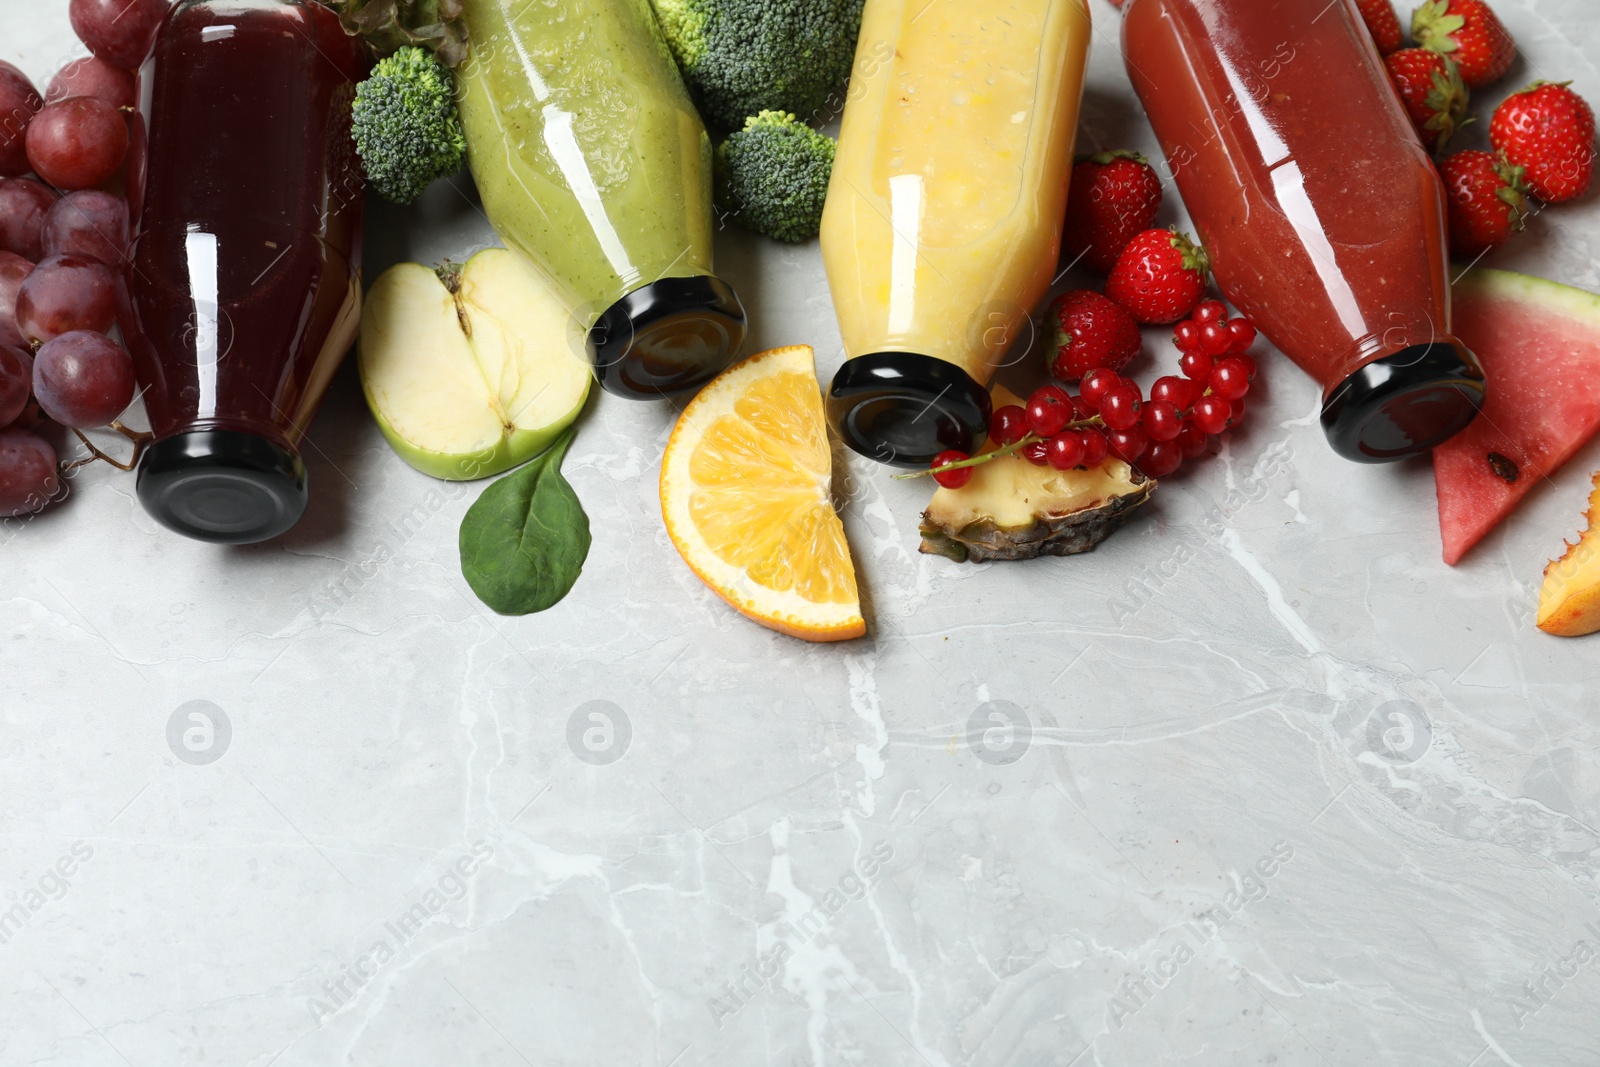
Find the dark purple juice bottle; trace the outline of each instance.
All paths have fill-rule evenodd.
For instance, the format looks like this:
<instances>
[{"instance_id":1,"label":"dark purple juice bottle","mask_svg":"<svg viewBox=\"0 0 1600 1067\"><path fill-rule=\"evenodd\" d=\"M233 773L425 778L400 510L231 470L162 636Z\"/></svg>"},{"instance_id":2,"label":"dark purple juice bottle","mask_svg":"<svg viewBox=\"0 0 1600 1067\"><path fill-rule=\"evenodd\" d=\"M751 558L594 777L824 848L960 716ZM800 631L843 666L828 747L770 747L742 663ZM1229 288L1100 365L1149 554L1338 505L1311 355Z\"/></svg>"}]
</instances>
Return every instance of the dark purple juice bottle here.
<instances>
[{"instance_id":1,"label":"dark purple juice bottle","mask_svg":"<svg viewBox=\"0 0 1600 1067\"><path fill-rule=\"evenodd\" d=\"M126 290L119 320L135 364L155 439L139 466L137 492L144 507L163 525L200 540L237 543L265 540L292 527L307 506L306 472L297 447L338 364L354 340L359 320L363 180L350 133L355 85L368 70L364 46L343 33L335 14L314 0L179 0L163 26L139 79L141 104L130 153L129 196L136 242L125 272Z\"/></svg>"}]
</instances>

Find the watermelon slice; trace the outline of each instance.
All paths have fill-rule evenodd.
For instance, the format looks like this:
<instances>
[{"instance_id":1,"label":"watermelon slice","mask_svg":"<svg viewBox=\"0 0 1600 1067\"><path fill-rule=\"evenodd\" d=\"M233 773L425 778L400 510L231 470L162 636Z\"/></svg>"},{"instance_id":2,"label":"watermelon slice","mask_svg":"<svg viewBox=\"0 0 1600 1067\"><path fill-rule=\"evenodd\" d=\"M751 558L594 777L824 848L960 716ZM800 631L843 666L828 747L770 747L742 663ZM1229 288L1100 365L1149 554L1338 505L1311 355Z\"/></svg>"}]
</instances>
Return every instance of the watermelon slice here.
<instances>
[{"instance_id":1,"label":"watermelon slice","mask_svg":"<svg viewBox=\"0 0 1600 1067\"><path fill-rule=\"evenodd\" d=\"M1600 296L1536 277L1498 270L1474 269L1457 282L1453 290L1453 333L1477 355L1487 376L1487 399L1480 415L1466 430L1433 451L1444 561L1453 566L1536 486L1550 476L1600 429Z\"/></svg>"}]
</instances>

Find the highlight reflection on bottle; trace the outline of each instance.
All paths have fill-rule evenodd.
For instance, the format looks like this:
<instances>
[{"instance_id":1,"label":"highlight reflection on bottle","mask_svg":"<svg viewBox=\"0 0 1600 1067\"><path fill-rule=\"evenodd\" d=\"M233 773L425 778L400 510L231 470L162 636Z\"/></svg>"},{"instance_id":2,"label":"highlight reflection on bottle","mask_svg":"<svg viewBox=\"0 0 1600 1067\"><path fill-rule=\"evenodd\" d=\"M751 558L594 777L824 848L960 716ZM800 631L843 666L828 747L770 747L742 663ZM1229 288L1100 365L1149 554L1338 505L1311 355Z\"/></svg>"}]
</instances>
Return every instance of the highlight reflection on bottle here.
<instances>
[{"instance_id":1,"label":"highlight reflection on bottle","mask_svg":"<svg viewBox=\"0 0 1600 1067\"><path fill-rule=\"evenodd\" d=\"M987 432L989 379L1027 324L1029 314L1046 292L1056 269L1091 25L1084 0L994 0L980 4L868 0L821 231L823 256L848 360L834 378L827 401L830 420L845 442L865 455L901 466L920 466L946 447L973 450Z\"/></svg>"},{"instance_id":2,"label":"highlight reflection on bottle","mask_svg":"<svg viewBox=\"0 0 1600 1067\"><path fill-rule=\"evenodd\" d=\"M141 110L135 119L129 170L129 201L136 242L128 264L118 320L135 363L155 439L139 467L137 492L147 511L170 529L205 541L246 542L271 538L293 526L307 506L306 474L298 446L359 324L363 181L350 134L355 84L367 71L366 49L343 33L333 12L314 0L180 0L171 11L140 74Z\"/></svg>"},{"instance_id":3,"label":"highlight reflection on bottle","mask_svg":"<svg viewBox=\"0 0 1600 1067\"><path fill-rule=\"evenodd\" d=\"M1483 375L1471 353L1450 333L1449 272L1443 190L1437 172L1396 95L1353 0L1130 0L1122 22L1125 61L1224 294L1280 349L1324 386L1323 427L1336 452L1358 461L1381 462L1423 453L1468 425L1483 400Z\"/></svg>"}]
</instances>

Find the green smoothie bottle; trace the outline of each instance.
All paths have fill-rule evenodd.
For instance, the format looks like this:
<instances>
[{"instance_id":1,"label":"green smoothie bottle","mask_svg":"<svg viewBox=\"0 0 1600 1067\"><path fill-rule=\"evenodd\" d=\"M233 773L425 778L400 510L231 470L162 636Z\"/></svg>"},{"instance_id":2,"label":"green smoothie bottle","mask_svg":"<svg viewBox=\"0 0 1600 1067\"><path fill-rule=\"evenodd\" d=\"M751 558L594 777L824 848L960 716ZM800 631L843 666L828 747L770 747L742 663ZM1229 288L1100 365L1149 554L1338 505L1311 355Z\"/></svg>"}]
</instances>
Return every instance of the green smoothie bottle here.
<instances>
[{"instance_id":1,"label":"green smoothie bottle","mask_svg":"<svg viewBox=\"0 0 1600 1067\"><path fill-rule=\"evenodd\" d=\"M464 15L471 51L458 72L460 110L468 141L471 170L490 221L505 243L529 257L565 294L589 330L588 351L603 389L644 400L692 390L725 368L743 343L747 320L735 290L712 274L711 145L646 0L467 0Z\"/></svg>"}]
</instances>

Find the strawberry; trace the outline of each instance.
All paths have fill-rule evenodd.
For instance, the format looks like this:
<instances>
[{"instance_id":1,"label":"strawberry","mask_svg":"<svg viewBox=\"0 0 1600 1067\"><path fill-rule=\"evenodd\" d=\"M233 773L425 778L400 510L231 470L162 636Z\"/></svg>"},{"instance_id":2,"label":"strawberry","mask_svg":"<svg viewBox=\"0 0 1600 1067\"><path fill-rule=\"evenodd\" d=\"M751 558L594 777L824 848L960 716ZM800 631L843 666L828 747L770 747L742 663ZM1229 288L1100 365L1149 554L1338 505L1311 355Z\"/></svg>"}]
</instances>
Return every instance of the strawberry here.
<instances>
[{"instance_id":1,"label":"strawberry","mask_svg":"<svg viewBox=\"0 0 1600 1067\"><path fill-rule=\"evenodd\" d=\"M1505 74L1516 54L1515 44L1497 17L1483 0L1427 0L1413 13L1412 34L1418 44L1431 50L1450 55L1459 65L1462 79L1469 88L1480 88L1495 82Z\"/></svg>"},{"instance_id":2,"label":"strawberry","mask_svg":"<svg viewBox=\"0 0 1600 1067\"><path fill-rule=\"evenodd\" d=\"M1440 173L1445 187L1451 252L1458 257L1474 257L1505 244L1512 234L1522 229L1527 207L1523 179L1523 170L1486 151L1468 150L1453 154L1440 165Z\"/></svg>"},{"instance_id":3,"label":"strawberry","mask_svg":"<svg viewBox=\"0 0 1600 1067\"><path fill-rule=\"evenodd\" d=\"M1443 150L1459 126L1470 120L1466 116L1468 93L1462 81L1457 64L1448 56L1423 48L1407 48L1387 56L1385 61L1390 77L1410 116L1422 143L1430 152Z\"/></svg>"},{"instance_id":4,"label":"strawberry","mask_svg":"<svg viewBox=\"0 0 1600 1067\"><path fill-rule=\"evenodd\" d=\"M1137 234L1122 252L1111 271L1105 289L1105 294L1128 310L1140 323L1161 324L1176 322L1192 311L1203 294L1210 263L1206 255L1186 234L1173 230L1149 229Z\"/></svg>"},{"instance_id":5,"label":"strawberry","mask_svg":"<svg viewBox=\"0 0 1600 1067\"><path fill-rule=\"evenodd\" d=\"M1387 55L1400 49L1403 43L1403 32L1391 0L1357 0L1357 5L1378 50L1381 55Z\"/></svg>"},{"instance_id":6,"label":"strawberry","mask_svg":"<svg viewBox=\"0 0 1600 1067\"><path fill-rule=\"evenodd\" d=\"M1142 348L1142 335L1134 318L1125 308L1100 293L1089 290L1079 290L1062 294L1053 301L1047 311L1047 321L1054 324L1053 346L1049 369L1052 376L1065 381L1075 381L1094 368L1101 368L1119 372Z\"/></svg>"},{"instance_id":7,"label":"strawberry","mask_svg":"<svg viewBox=\"0 0 1600 1067\"><path fill-rule=\"evenodd\" d=\"M1507 98L1495 111L1490 124L1490 141L1511 163L1525 168L1528 188L1541 199L1552 204L1582 195L1589 188L1594 170L1596 122L1590 106L1564 83L1537 82Z\"/></svg>"},{"instance_id":8,"label":"strawberry","mask_svg":"<svg viewBox=\"0 0 1600 1067\"><path fill-rule=\"evenodd\" d=\"M1159 178L1143 157L1128 151L1113 151L1078 157L1073 168L1062 241L1065 256L1078 257L1097 273L1106 275L1133 236L1152 225L1163 195Z\"/></svg>"}]
</instances>

